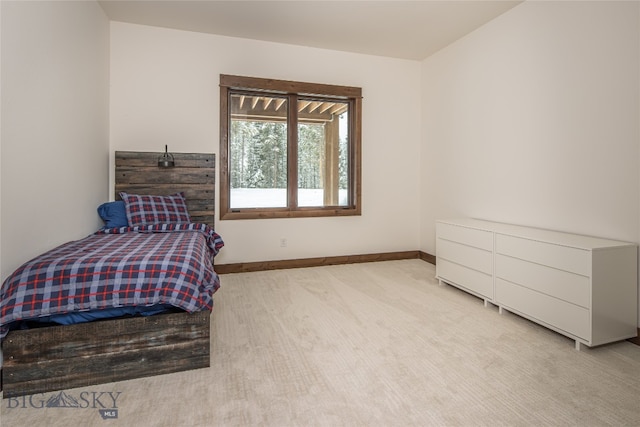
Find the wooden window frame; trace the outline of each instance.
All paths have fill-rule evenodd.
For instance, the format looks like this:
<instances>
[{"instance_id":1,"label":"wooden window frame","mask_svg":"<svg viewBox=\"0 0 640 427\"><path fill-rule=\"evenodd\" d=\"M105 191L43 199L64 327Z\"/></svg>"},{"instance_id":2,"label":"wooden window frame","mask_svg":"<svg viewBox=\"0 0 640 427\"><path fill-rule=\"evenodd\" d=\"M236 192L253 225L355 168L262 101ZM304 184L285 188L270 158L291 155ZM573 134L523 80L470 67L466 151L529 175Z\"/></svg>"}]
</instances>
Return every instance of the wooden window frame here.
<instances>
[{"instance_id":1,"label":"wooden window frame","mask_svg":"<svg viewBox=\"0 0 640 427\"><path fill-rule=\"evenodd\" d=\"M220 74L220 220L316 217L349 216L361 215L361 111L362 101L361 88L250 77ZM231 118L229 107L230 94L234 90L263 91L275 95L286 95L296 101L298 96L303 96L339 98L350 104L349 129L350 144L349 161L350 184L349 193L349 206L303 207L297 206L297 178L298 174L297 149L297 102L293 102L289 102L289 120L293 120L287 127L288 149L288 159L287 166L288 180L287 193L289 206L273 208L230 208L230 178L229 133Z\"/></svg>"}]
</instances>

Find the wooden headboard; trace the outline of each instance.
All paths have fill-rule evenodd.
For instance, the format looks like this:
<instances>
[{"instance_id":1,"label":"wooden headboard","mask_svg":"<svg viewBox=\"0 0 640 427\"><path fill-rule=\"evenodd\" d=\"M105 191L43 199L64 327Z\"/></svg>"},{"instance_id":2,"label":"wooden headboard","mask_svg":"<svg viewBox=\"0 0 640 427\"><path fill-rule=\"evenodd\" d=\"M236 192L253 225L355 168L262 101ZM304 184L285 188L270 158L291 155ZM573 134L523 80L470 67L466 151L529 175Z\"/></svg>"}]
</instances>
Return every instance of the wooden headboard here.
<instances>
[{"instance_id":1,"label":"wooden headboard","mask_svg":"<svg viewBox=\"0 0 640 427\"><path fill-rule=\"evenodd\" d=\"M164 153L116 151L115 156L115 199L120 201L119 192L125 192L134 194L153 195L168 195L178 192L184 192L188 209L193 222L205 223L213 227L215 218L215 154L205 153L172 153L175 160L175 167L169 168L158 168L158 158Z\"/></svg>"}]
</instances>

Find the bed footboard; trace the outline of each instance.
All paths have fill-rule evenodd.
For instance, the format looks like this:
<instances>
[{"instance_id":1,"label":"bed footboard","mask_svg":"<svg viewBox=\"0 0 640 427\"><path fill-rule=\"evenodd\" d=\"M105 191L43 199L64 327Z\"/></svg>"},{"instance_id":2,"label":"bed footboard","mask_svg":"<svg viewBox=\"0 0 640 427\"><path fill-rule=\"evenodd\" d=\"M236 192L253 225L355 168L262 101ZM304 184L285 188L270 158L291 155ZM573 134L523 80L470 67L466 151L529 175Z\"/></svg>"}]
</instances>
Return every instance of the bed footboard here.
<instances>
[{"instance_id":1,"label":"bed footboard","mask_svg":"<svg viewBox=\"0 0 640 427\"><path fill-rule=\"evenodd\" d=\"M2 344L4 359L2 370L2 380L5 398L99 384L201 368L210 367L210 311L192 313L173 313L144 317L135 317L105 320L73 325L44 327L35 329L11 331L5 338Z\"/></svg>"}]
</instances>

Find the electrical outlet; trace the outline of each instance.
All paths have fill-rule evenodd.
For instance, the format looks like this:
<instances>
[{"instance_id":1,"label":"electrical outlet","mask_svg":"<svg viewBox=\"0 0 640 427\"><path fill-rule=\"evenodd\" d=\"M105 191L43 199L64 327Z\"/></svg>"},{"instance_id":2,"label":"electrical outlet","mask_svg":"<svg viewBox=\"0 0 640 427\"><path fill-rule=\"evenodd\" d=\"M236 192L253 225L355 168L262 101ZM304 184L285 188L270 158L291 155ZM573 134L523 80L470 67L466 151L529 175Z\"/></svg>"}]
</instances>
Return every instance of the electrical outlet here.
<instances>
[{"instance_id":1,"label":"electrical outlet","mask_svg":"<svg viewBox=\"0 0 640 427\"><path fill-rule=\"evenodd\" d=\"M285 238L281 238L280 241L280 247L287 247L287 239Z\"/></svg>"}]
</instances>

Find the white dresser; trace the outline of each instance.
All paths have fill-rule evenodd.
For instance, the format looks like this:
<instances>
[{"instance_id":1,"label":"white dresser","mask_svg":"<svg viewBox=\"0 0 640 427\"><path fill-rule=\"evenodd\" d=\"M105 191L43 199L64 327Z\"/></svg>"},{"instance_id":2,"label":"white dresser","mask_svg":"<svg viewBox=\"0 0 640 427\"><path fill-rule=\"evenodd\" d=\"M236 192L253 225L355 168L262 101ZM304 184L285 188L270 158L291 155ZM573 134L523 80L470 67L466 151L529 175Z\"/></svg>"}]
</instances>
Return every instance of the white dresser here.
<instances>
[{"instance_id":1,"label":"white dresser","mask_svg":"<svg viewBox=\"0 0 640 427\"><path fill-rule=\"evenodd\" d=\"M437 279L465 290L499 307L499 311L508 310L574 339L578 350L581 344L594 346L637 336L637 244L473 219L437 220L436 227L436 275Z\"/></svg>"},{"instance_id":2,"label":"white dresser","mask_svg":"<svg viewBox=\"0 0 640 427\"><path fill-rule=\"evenodd\" d=\"M436 266L436 274L438 279L458 287L483 299L486 305L494 300L494 234L486 225L471 219L461 219L456 221L437 221L436 226L436 255L437 259Z\"/></svg>"}]
</instances>

